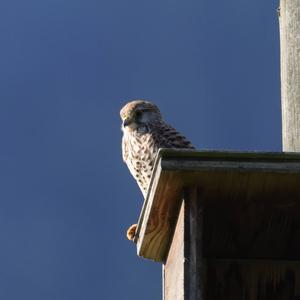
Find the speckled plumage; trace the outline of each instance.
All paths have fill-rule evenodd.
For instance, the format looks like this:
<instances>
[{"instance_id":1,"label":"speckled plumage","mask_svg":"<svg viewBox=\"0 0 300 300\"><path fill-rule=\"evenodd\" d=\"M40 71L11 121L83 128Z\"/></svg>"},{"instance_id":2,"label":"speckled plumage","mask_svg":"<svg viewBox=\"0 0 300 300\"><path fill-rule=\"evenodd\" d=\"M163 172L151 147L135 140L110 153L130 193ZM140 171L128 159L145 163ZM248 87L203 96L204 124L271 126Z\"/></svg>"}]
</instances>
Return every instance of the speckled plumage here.
<instances>
[{"instance_id":1,"label":"speckled plumage","mask_svg":"<svg viewBox=\"0 0 300 300\"><path fill-rule=\"evenodd\" d=\"M190 142L182 135L164 121L157 106L147 101L139 100L135 100L124 106L120 112L121 118L123 122L122 130L123 130L122 148L123 160L127 165L131 173L136 180L145 198L147 193L155 159L157 153L160 148L185 148L192 149L194 148Z\"/></svg>"}]
</instances>

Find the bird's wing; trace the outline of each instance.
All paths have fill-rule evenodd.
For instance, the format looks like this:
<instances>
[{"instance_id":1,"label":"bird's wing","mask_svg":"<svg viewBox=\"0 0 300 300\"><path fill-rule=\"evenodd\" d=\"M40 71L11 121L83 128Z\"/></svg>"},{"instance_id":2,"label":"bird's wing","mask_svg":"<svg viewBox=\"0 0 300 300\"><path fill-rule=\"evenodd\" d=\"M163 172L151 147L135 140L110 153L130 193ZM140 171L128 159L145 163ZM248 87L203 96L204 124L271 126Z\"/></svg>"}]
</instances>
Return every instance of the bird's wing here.
<instances>
[{"instance_id":1,"label":"bird's wing","mask_svg":"<svg viewBox=\"0 0 300 300\"><path fill-rule=\"evenodd\" d=\"M157 134L154 134L153 138L156 139L156 144L159 145L159 148L181 148L194 149L194 147L188 139L181 134L175 129L171 126L166 123L156 128L154 131Z\"/></svg>"}]
</instances>

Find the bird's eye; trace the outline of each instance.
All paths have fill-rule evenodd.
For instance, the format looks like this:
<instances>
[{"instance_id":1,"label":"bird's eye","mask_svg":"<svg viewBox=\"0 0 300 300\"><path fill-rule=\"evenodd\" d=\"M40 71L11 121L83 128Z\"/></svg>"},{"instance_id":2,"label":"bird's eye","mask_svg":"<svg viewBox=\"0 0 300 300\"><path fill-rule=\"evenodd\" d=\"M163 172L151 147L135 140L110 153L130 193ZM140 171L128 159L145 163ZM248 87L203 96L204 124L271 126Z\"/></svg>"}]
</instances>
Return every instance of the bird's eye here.
<instances>
[{"instance_id":1,"label":"bird's eye","mask_svg":"<svg viewBox=\"0 0 300 300\"><path fill-rule=\"evenodd\" d=\"M136 119L137 118L140 118L142 116L142 112L141 111L137 111L135 114Z\"/></svg>"}]
</instances>

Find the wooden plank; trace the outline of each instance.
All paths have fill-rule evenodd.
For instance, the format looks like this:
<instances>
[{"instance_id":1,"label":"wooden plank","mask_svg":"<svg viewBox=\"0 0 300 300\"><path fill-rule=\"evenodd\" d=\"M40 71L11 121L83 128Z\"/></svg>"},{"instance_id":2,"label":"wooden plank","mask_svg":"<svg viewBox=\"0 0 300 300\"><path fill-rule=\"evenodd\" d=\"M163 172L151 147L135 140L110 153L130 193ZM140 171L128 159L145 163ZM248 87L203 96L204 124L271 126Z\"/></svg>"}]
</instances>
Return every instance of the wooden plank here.
<instances>
[{"instance_id":1,"label":"wooden plank","mask_svg":"<svg viewBox=\"0 0 300 300\"><path fill-rule=\"evenodd\" d=\"M151 191L148 200L144 206L138 225L137 232L137 251L140 256L158 261L164 261L168 252L177 220L181 203L181 194L180 185L176 183L176 179L171 181L167 178L171 175L166 173L154 177L153 186L157 187ZM172 201L170 201L169 195L172 195ZM166 184L161 184L162 181ZM141 242L147 240L147 242Z\"/></svg>"},{"instance_id":2,"label":"wooden plank","mask_svg":"<svg viewBox=\"0 0 300 300\"><path fill-rule=\"evenodd\" d=\"M163 266L164 282L163 284L164 288L164 295L163 300L184 300L184 294L185 296L184 287L184 266L186 262L184 254L184 227L185 209L185 205L183 201L182 203L172 242L165 265Z\"/></svg>"},{"instance_id":3,"label":"wooden plank","mask_svg":"<svg viewBox=\"0 0 300 300\"><path fill-rule=\"evenodd\" d=\"M282 128L283 150L286 151L296 151L300 152L300 73L300 11L300 0L280 0L280 12L279 16L280 30L281 58L281 84L282 106Z\"/></svg>"},{"instance_id":4,"label":"wooden plank","mask_svg":"<svg viewBox=\"0 0 300 300\"><path fill-rule=\"evenodd\" d=\"M197 188L190 189L185 189L183 196L183 200L169 252L164 267L164 300L203 300L203 293L202 276L204 273L204 267L202 261L202 254L201 250L202 238L202 209Z\"/></svg>"},{"instance_id":5,"label":"wooden plank","mask_svg":"<svg viewBox=\"0 0 300 300\"><path fill-rule=\"evenodd\" d=\"M203 243L203 202L200 196L200 193L196 186L192 188L185 188L184 191L185 216L184 223L184 255L185 259L184 272L184 282L185 300L204 300L204 285L203 285L205 270L203 259L203 251L202 247Z\"/></svg>"},{"instance_id":6,"label":"wooden plank","mask_svg":"<svg viewBox=\"0 0 300 300\"><path fill-rule=\"evenodd\" d=\"M177 149L165 148L160 149L157 157L156 162L158 162L160 158L167 159L167 158L188 160L196 158L204 160L215 160L219 159L223 161L243 161L247 160L252 161L278 161L276 162L292 161L299 162L300 158L300 153L290 152L272 152L250 151L228 151L206 150Z\"/></svg>"},{"instance_id":7,"label":"wooden plank","mask_svg":"<svg viewBox=\"0 0 300 300\"><path fill-rule=\"evenodd\" d=\"M182 199L180 194L185 186L197 186L201 191L205 207L205 228L209 228L210 235L205 233L203 237L205 244L204 255L220 257L237 257L241 254L245 257L262 257L273 248L274 258L295 257L300 256L300 210L300 155L283 153L244 153L162 150L159 154L152 177L150 191L143 208L138 226L137 245L138 255L158 261L165 261L172 239ZM282 243L282 239L286 236L290 243Z\"/></svg>"}]
</instances>

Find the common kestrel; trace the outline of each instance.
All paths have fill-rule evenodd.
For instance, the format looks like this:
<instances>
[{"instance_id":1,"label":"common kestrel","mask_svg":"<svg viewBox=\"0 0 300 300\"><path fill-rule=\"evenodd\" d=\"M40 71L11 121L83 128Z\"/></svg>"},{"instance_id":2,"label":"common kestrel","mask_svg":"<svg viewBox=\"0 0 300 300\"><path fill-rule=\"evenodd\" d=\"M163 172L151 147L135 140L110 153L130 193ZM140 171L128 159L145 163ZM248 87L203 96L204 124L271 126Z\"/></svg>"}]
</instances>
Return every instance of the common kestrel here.
<instances>
[{"instance_id":1,"label":"common kestrel","mask_svg":"<svg viewBox=\"0 0 300 300\"><path fill-rule=\"evenodd\" d=\"M145 198L147 194L154 163L157 153L160 148L180 148L195 149L192 145L184 136L179 133L172 127L164 121L160 112L160 111L156 105L150 102L142 100L135 100L127 104L121 109L120 114L122 121L122 129L123 133L122 144L122 148L123 160L127 165L131 173L137 182ZM127 237L131 240L134 236L136 227L136 223L127 230Z\"/></svg>"}]
</instances>

